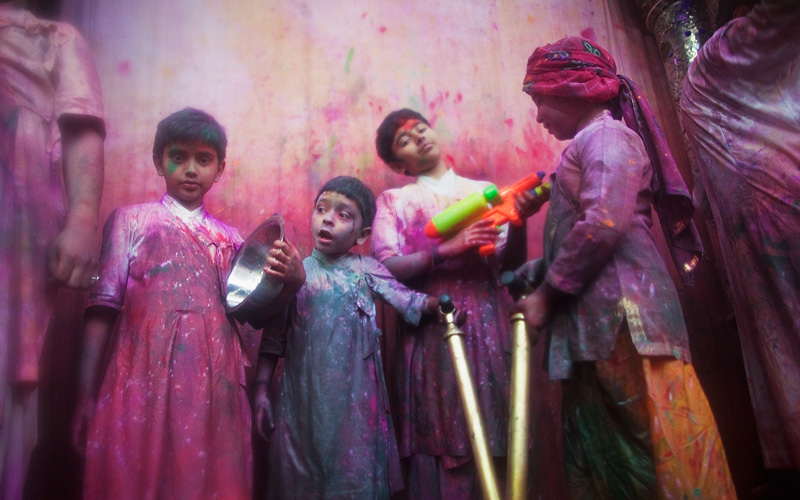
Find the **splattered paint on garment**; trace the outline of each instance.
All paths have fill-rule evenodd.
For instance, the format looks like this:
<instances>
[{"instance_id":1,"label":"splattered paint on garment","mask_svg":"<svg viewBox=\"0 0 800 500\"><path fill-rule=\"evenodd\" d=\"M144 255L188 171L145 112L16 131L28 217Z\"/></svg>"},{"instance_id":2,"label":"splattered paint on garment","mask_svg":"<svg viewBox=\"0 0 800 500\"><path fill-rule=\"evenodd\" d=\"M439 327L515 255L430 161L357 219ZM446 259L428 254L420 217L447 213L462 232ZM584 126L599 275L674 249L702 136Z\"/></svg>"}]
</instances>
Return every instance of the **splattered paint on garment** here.
<instances>
[{"instance_id":1,"label":"splattered paint on garment","mask_svg":"<svg viewBox=\"0 0 800 500\"><path fill-rule=\"evenodd\" d=\"M107 306L121 311L114 339L115 347L99 394L96 412L88 434L85 492L86 499L200 498L250 499L252 456L250 441L250 410L245 387L246 346L253 343L252 331L244 326L240 332L225 312L222 289L234 253L243 240L237 231L201 211L199 217L185 215L175 201L165 195L161 202L118 208L106 223L101 261L101 279L91 292L89 304Z\"/></svg>"},{"instance_id":2,"label":"splattered paint on garment","mask_svg":"<svg viewBox=\"0 0 800 500\"><path fill-rule=\"evenodd\" d=\"M410 323L419 323L426 295L412 291L397 282L386 268L371 257L349 253L335 260L314 249L312 256L303 260L307 278L288 314L289 324L278 322L265 330L263 346L280 346L272 354L286 355L276 416L276 423L269 452L269 498L296 499L318 498L333 499L366 498L389 500L392 492L403 487L393 423L391 418L379 343L381 333L376 324L376 297L390 304Z\"/></svg>"},{"instance_id":3,"label":"splattered paint on garment","mask_svg":"<svg viewBox=\"0 0 800 500\"><path fill-rule=\"evenodd\" d=\"M496 456L505 456L507 451L507 429L511 356L509 319L511 299L499 284L492 264L474 254L448 260L438 267L407 284L413 288L434 296L447 293L468 316L464 326L467 360L476 384L478 402L482 411L490 452ZM472 456L468 429L459 394L453 363L443 335L444 325L431 322L417 327L403 324L399 325L400 346L397 354L396 377L401 456L407 457L417 453L431 455L467 458ZM451 170L438 181L424 176L401 188L384 191L377 199L377 215L373 225L372 252L380 260L429 250L437 241L424 235L424 228L431 218L455 202L472 193L482 191L489 183L459 177ZM506 243L503 239L497 245L499 254Z\"/></svg>"},{"instance_id":4,"label":"splattered paint on garment","mask_svg":"<svg viewBox=\"0 0 800 500\"><path fill-rule=\"evenodd\" d=\"M794 0L764 0L747 16L733 21L717 32L702 48L689 68L681 102L685 127L699 162L699 169L720 237L720 245L727 270L763 458L767 468L800 470L800 285L800 214L797 203L800 195L800 59L797 48L800 44L800 4Z\"/></svg>"}]
</instances>

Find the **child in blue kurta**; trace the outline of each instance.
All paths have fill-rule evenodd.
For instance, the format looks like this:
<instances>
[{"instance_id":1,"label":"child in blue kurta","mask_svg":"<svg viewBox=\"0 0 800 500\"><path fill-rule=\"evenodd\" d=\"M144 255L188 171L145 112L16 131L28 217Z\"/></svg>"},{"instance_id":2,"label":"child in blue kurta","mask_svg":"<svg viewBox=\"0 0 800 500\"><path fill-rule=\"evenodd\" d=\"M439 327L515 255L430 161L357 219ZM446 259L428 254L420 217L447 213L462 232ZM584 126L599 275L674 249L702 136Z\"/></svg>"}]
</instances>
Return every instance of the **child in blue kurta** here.
<instances>
[{"instance_id":1,"label":"child in blue kurta","mask_svg":"<svg viewBox=\"0 0 800 500\"><path fill-rule=\"evenodd\" d=\"M260 319L269 321L261 346L254 408L260 432L272 426L272 408L266 392L279 357L284 356L284 372L281 382L269 452L268 498L387 499L402 486L397 447L389 409L379 344L380 331L376 324L376 297L392 305L408 322L418 324L424 312L435 312L438 302L435 298L411 290L397 282L383 265L371 257L349 252L354 245L364 243L369 237L375 212L375 199L370 190L355 178L342 176L328 181L318 192L312 217L312 234L314 249L311 256L301 261L296 249L290 242L276 242L268 260L267 272L284 282L284 291Z\"/></svg>"}]
</instances>

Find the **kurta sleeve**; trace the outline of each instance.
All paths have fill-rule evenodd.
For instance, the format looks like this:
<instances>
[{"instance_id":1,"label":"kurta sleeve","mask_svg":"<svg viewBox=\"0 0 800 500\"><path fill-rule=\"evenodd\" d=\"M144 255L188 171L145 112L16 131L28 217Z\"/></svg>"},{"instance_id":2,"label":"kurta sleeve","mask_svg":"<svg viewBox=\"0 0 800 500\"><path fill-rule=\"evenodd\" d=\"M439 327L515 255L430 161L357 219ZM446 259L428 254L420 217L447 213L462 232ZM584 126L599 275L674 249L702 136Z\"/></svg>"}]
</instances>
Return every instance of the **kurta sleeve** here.
<instances>
[{"instance_id":1,"label":"kurta sleeve","mask_svg":"<svg viewBox=\"0 0 800 500\"><path fill-rule=\"evenodd\" d=\"M409 323L415 325L419 324L428 295L414 291L397 281L387 268L380 263L373 259L363 259L368 262L366 276L368 286L379 298L393 307Z\"/></svg>"},{"instance_id":2,"label":"kurta sleeve","mask_svg":"<svg viewBox=\"0 0 800 500\"><path fill-rule=\"evenodd\" d=\"M283 311L276 315L264 325L254 326L257 328L263 328L259 349L259 354L270 354L282 357L285 355L288 334L289 330L296 306L296 297Z\"/></svg>"},{"instance_id":3,"label":"kurta sleeve","mask_svg":"<svg viewBox=\"0 0 800 500\"><path fill-rule=\"evenodd\" d=\"M117 208L109 216L104 226L103 237L100 259L99 280L91 290L88 302L88 306L107 306L120 311L123 303L130 269L130 261L133 248L133 227L131 213L128 209Z\"/></svg>"},{"instance_id":4,"label":"kurta sleeve","mask_svg":"<svg viewBox=\"0 0 800 500\"><path fill-rule=\"evenodd\" d=\"M372 254L380 263L391 257L403 255L402 250L405 244L405 239L404 232L400 230L398 216L396 212L396 201L390 191L385 191L377 197L376 202L377 211L372 227L371 248Z\"/></svg>"},{"instance_id":5,"label":"kurta sleeve","mask_svg":"<svg viewBox=\"0 0 800 500\"><path fill-rule=\"evenodd\" d=\"M69 114L95 117L103 124L103 108L100 81L92 54L85 40L77 30L69 25L59 23L55 38L58 55L55 62L53 76L57 81L55 82L54 111L57 118Z\"/></svg>"},{"instance_id":6,"label":"kurta sleeve","mask_svg":"<svg viewBox=\"0 0 800 500\"><path fill-rule=\"evenodd\" d=\"M643 145L636 134L604 125L572 143L580 169L580 179L577 222L565 237L548 271L546 281L559 290L572 294L579 294L609 262L620 239L635 217L639 187L642 183L643 170L648 165Z\"/></svg>"}]
</instances>

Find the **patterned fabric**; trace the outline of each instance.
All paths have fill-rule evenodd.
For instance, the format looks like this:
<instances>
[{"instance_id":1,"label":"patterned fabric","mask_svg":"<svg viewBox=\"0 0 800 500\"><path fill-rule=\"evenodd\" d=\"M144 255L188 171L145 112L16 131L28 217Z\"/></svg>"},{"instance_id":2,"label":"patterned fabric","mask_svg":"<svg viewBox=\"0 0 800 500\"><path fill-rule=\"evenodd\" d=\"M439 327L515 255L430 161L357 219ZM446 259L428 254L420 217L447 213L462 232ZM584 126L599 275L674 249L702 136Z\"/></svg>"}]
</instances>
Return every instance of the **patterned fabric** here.
<instances>
[{"instance_id":1,"label":"patterned fabric","mask_svg":"<svg viewBox=\"0 0 800 500\"><path fill-rule=\"evenodd\" d=\"M0 6L0 496L9 500L21 498L23 481L31 453L36 442L36 392L30 396L28 406L23 408L9 390L16 384L35 384L39 378L39 359L56 292L48 283L46 267L46 250L63 228L66 214L66 201L62 179L60 134L57 120L66 114L92 117L102 124L103 111L99 80L89 48L82 36L71 25L41 20L7 2Z\"/></svg>"},{"instance_id":2,"label":"patterned fabric","mask_svg":"<svg viewBox=\"0 0 800 500\"><path fill-rule=\"evenodd\" d=\"M307 278L283 321L277 321L265 331L261 351L285 356L284 370L276 414L276 424L269 450L269 498L294 499L389 499L392 492L400 490L403 486L394 428L391 417L379 342L381 332L377 327L375 298L388 302L411 324L418 324L427 296L410 290L396 281L387 269L371 257L350 253L334 261L315 249L310 257L303 260Z\"/></svg>"},{"instance_id":3,"label":"patterned fabric","mask_svg":"<svg viewBox=\"0 0 800 500\"><path fill-rule=\"evenodd\" d=\"M715 220L727 272L764 461L768 468L800 470L800 297L800 126L800 19L800 3L795 0L762 0L747 17L736 19L717 31L702 48L688 70L681 101L683 122L698 161L699 171Z\"/></svg>"},{"instance_id":4,"label":"patterned fabric","mask_svg":"<svg viewBox=\"0 0 800 500\"><path fill-rule=\"evenodd\" d=\"M679 172L666 140L653 112L641 91L633 81L621 75L616 75L616 64L611 55L602 48L580 37L568 37L536 49L529 59L523 85L523 91L531 95L535 94L577 98L593 102L605 102L616 98L625 123L638 134L644 145L653 168L651 187L653 194L653 202L659 216L666 240L677 269L686 283L690 285L693 281L692 273L703 253L703 247L692 219L694 208L689 192Z\"/></svg>"},{"instance_id":5,"label":"patterned fabric","mask_svg":"<svg viewBox=\"0 0 800 500\"><path fill-rule=\"evenodd\" d=\"M485 425L490 452L496 456L505 456L507 451L507 429L511 356L509 325L510 297L497 281L493 264L473 254L451 259L407 284L412 288L436 297L448 292L458 308L468 313L464 326L467 361L477 386L477 397ZM469 460L472 455L467 426L461 403L452 360L444 337L445 326L431 321L418 327L399 324L396 374L397 408L400 431L400 453L404 458L416 453L445 457L448 466ZM437 242L424 235L424 227L430 218L463 197L483 189L489 183L476 181L457 176L452 171L439 180L423 177L401 188L387 190L378 196L376 220L373 225L372 252L381 261L393 256L408 255L428 249Z\"/></svg>"},{"instance_id":6,"label":"patterned fabric","mask_svg":"<svg viewBox=\"0 0 800 500\"><path fill-rule=\"evenodd\" d=\"M202 211L196 220L166 195L161 202L117 208L105 224L100 279L90 293L89 306L108 306L121 311L112 340L114 347L99 394L96 412L89 429L86 457L85 498L132 499L251 499L252 464L250 411L245 382L246 344L255 341L247 328L242 327L242 335L224 311L222 279L227 276L234 253L243 241L238 232Z\"/></svg>"},{"instance_id":7,"label":"patterned fabric","mask_svg":"<svg viewBox=\"0 0 800 500\"><path fill-rule=\"evenodd\" d=\"M606 50L587 40L577 37L567 37L556 42L537 48L528 59L526 73L523 83L523 91L531 95L549 95L565 97L574 97L593 102L601 103L612 99L619 94L620 81L616 74L616 67L614 59Z\"/></svg>"},{"instance_id":8,"label":"patterned fabric","mask_svg":"<svg viewBox=\"0 0 800 500\"><path fill-rule=\"evenodd\" d=\"M720 500L736 498L725 455L713 415L691 364L666 357L642 357L636 352L627 329L622 329L611 359L580 364L577 378L563 383L563 418L565 429L564 452L568 483L572 498L617 500L634 499L674 499L699 498Z\"/></svg>"}]
</instances>

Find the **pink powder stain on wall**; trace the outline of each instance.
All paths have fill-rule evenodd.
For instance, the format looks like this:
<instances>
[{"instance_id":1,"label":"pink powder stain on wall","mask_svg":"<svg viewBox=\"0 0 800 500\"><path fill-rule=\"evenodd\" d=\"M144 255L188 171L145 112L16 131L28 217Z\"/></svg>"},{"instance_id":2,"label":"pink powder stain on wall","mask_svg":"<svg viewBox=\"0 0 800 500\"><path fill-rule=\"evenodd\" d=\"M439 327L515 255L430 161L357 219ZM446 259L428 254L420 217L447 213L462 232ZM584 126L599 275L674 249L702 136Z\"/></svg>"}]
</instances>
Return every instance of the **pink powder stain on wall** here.
<instances>
[{"instance_id":1,"label":"pink powder stain on wall","mask_svg":"<svg viewBox=\"0 0 800 500\"><path fill-rule=\"evenodd\" d=\"M118 63L117 68L117 72L121 75L126 76L130 76L131 72L131 62L128 60L123 60Z\"/></svg>"},{"instance_id":2,"label":"pink powder stain on wall","mask_svg":"<svg viewBox=\"0 0 800 500\"><path fill-rule=\"evenodd\" d=\"M584 29L580 32L580 36L588 40L595 41L598 39L596 33L593 28L589 27L589 28Z\"/></svg>"}]
</instances>

